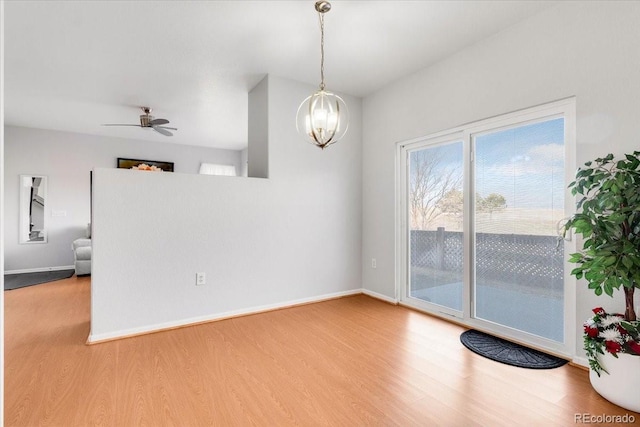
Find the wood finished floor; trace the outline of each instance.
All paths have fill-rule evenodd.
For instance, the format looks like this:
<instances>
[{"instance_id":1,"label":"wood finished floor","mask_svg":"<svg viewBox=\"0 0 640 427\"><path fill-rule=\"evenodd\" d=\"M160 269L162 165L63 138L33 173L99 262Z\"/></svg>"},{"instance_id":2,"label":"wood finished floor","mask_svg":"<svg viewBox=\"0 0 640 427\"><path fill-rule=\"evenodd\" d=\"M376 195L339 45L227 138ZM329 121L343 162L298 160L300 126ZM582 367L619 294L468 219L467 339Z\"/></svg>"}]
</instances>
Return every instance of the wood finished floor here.
<instances>
[{"instance_id":1,"label":"wood finished floor","mask_svg":"<svg viewBox=\"0 0 640 427\"><path fill-rule=\"evenodd\" d=\"M362 295L94 345L84 345L89 332L90 278L74 278L5 292L5 426L256 426L319 425L342 426L382 425L387 426L571 426L576 413L623 415L629 412L607 402L589 387L587 371L568 366L551 370L527 370L493 362L468 351L458 342L462 327Z\"/></svg>"}]
</instances>

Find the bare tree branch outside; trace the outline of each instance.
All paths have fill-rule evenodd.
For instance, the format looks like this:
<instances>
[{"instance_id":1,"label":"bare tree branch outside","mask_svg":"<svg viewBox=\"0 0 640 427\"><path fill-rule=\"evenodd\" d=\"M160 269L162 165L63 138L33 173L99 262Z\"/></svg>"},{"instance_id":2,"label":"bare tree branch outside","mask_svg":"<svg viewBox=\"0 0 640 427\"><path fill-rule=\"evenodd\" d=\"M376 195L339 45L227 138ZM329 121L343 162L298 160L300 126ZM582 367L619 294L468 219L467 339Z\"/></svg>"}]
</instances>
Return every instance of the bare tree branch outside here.
<instances>
[{"instance_id":1,"label":"bare tree branch outside","mask_svg":"<svg viewBox=\"0 0 640 427\"><path fill-rule=\"evenodd\" d=\"M435 150L422 150L411 153L410 201L411 229L426 230L433 221L443 213L442 209L437 205L452 190L460 190L462 179L461 170L443 165L442 156Z\"/></svg>"}]
</instances>

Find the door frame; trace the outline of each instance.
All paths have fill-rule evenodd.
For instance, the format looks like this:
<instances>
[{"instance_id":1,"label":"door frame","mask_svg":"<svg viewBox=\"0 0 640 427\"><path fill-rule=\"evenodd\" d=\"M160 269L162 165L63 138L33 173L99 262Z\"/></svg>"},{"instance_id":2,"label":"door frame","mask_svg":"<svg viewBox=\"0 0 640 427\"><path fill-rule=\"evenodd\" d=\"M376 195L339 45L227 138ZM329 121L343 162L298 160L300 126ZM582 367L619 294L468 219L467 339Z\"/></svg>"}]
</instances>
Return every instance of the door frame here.
<instances>
[{"instance_id":1,"label":"door frame","mask_svg":"<svg viewBox=\"0 0 640 427\"><path fill-rule=\"evenodd\" d=\"M563 242L565 263L564 276L564 342L562 343L497 324L474 318L471 289L473 266L468 260L473 260L473 244L474 233L472 221L472 203L473 185L470 177L473 172L472 136L496 128L521 125L527 122L538 122L554 116L564 117L565 183L564 212L568 216L575 212L575 198L565 186L573 180L576 167L576 135L575 131L576 103L575 96L552 102L473 122L422 137L396 143L396 198L395 221L395 296L399 304L449 320L467 327L487 332L506 339L523 343L565 357L574 358L576 350L576 278L570 274L571 269L567 261L570 253L576 252L576 243L570 234ZM408 297L410 263L409 254L409 242L408 173L408 157L411 151L457 139L463 141L463 151L464 179L463 183L464 203L463 228L464 232L463 309L462 314L439 306L437 308Z\"/></svg>"}]
</instances>

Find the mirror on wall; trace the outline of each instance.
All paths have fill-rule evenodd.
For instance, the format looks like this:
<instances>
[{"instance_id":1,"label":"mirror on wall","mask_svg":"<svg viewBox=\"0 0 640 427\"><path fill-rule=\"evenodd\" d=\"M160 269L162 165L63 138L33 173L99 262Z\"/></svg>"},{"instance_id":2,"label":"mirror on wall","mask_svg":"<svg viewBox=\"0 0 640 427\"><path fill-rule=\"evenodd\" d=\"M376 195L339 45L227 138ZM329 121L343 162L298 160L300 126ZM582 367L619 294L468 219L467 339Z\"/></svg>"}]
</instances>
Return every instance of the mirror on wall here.
<instances>
[{"instance_id":1,"label":"mirror on wall","mask_svg":"<svg viewBox=\"0 0 640 427\"><path fill-rule=\"evenodd\" d=\"M45 209L47 197L47 177L40 175L20 175L20 220L19 243L46 243L47 239L46 220Z\"/></svg>"}]
</instances>

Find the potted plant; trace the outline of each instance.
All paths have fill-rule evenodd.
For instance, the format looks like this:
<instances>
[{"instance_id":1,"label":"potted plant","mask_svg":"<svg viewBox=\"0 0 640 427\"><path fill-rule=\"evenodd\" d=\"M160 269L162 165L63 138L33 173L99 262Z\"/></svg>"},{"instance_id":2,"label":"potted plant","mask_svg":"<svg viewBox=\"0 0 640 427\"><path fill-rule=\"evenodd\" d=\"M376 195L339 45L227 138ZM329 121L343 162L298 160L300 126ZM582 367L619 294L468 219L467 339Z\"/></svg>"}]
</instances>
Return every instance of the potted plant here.
<instances>
[{"instance_id":1,"label":"potted plant","mask_svg":"<svg viewBox=\"0 0 640 427\"><path fill-rule=\"evenodd\" d=\"M606 294L612 297L615 290L623 289L625 300L625 314L609 314L599 307L594 310L594 316L584 324L584 341L590 368L590 380L596 391L609 400L628 409L640 412L640 328L634 307L634 293L636 288L640 288L640 151L635 151L621 160L614 160L613 154L587 162L576 172L576 180L569 184L572 194L580 197L577 203L577 211L565 225L565 232L572 229L583 237L582 250L570 255L569 261L578 265L570 272L578 279L585 279L596 295ZM632 385L626 390L625 384Z\"/></svg>"}]
</instances>

